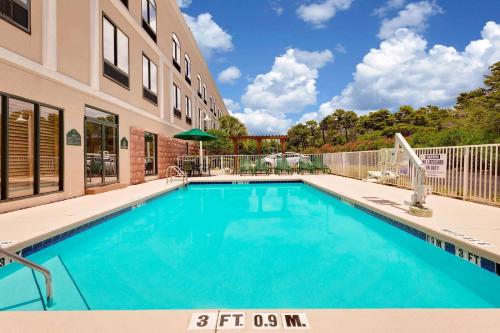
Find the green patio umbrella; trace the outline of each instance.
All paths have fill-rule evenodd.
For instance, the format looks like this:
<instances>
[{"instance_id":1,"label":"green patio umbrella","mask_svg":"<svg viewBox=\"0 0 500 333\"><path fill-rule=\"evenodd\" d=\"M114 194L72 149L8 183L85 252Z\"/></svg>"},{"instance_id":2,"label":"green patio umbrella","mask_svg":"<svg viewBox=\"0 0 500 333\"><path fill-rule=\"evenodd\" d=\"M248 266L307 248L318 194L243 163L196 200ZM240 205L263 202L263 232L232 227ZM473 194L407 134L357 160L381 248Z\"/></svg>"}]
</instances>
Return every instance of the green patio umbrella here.
<instances>
[{"instance_id":1,"label":"green patio umbrella","mask_svg":"<svg viewBox=\"0 0 500 333\"><path fill-rule=\"evenodd\" d=\"M217 137L213 135L200 130L201 129L194 128L194 129L174 135L174 138L181 139L181 140L198 141L200 142L200 148L199 152L200 162L200 169L203 165L203 141L210 141L215 140L218 138Z\"/></svg>"}]
</instances>

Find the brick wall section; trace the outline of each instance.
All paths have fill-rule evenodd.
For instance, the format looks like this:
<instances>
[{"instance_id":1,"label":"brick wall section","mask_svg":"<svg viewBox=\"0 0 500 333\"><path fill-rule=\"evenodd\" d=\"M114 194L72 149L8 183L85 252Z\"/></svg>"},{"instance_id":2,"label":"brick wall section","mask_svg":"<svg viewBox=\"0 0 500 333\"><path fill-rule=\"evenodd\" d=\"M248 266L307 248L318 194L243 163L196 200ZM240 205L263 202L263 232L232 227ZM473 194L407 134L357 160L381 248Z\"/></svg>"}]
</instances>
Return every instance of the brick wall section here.
<instances>
[{"instance_id":1,"label":"brick wall section","mask_svg":"<svg viewBox=\"0 0 500 333\"><path fill-rule=\"evenodd\" d=\"M189 154L190 155L196 155L199 153L198 149L198 144L192 142L180 140L159 135L158 140L158 170L160 179L165 177L166 169L171 165L176 165L178 156ZM189 147L186 150L186 145Z\"/></svg>"},{"instance_id":2,"label":"brick wall section","mask_svg":"<svg viewBox=\"0 0 500 333\"><path fill-rule=\"evenodd\" d=\"M145 180L145 151L144 130L139 128L131 127L130 130L130 142L129 146L130 152L130 181L131 185L143 183Z\"/></svg>"}]
</instances>

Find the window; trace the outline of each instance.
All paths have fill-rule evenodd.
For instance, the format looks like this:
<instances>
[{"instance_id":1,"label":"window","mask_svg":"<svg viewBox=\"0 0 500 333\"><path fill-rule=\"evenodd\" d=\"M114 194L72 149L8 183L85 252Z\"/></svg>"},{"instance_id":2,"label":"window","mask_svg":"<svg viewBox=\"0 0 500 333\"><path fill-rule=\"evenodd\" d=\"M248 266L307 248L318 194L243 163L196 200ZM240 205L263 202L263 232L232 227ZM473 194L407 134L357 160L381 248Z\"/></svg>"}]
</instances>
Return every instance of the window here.
<instances>
[{"instance_id":1,"label":"window","mask_svg":"<svg viewBox=\"0 0 500 333\"><path fill-rule=\"evenodd\" d=\"M181 91L179 87L177 85L173 84L172 94L173 102L173 108L174 116L180 118L182 117L181 108Z\"/></svg>"},{"instance_id":2,"label":"window","mask_svg":"<svg viewBox=\"0 0 500 333\"><path fill-rule=\"evenodd\" d=\"M129 44L128 37L110 21L107 17L103 17L103 44L104 66L103 72L105 76L111 79L121 85L127 88L129 87Z\"/></svg>"},{"instance_id":3,"label":"window","mask_svg":"<svg viewBox=\"0 0 500 333\"><path fill-rule=\"evenodd\" d=\"M201 77L198 73L197 75L198 91L198 95L201 99L202 95L202 82Z\"/></svg>"},{"instance_id":4,"label":"window","mask_svg":"<svg viewBox=\"0 0 500 333\"><path fill-rule=\"evenodd\" d=\"M181 48L179 40L175 33L172 36L172 49L173 55L172 53L173 60L173 64L176 69L180 72L181 68L180 63L181 65L181 59L180 61L181 53Z\"/></svg>"},{"instance_id":5,"label":"window","mask_svg":"<svg viewBox=\"0 0 500 333\"><path fill-rule=\"evenodd\" d=\"M61 165L60 136L61 128L60 111L49 108L44 106L40 106L39 122L40 126L40 193L45 193L59 191L60 163Z\"/></svg>"},{"instance_id":6,"label":"window","mask_svg":"<svg viewBox=\"0 0 500 333\"><path fill-rule=\"evenodd\" d=\"M156 4L155 0L142 0L142 27L155 42L156 42L157 21L156 16L157 18L156 11Z\"/></svg>"},{"instance_id":7,"label":"window","mask_svg":"<svg viewBox=\"0 0 500 333\"><path fill-rule=\"evenodd\" d=\"M209 119L207 114L203 111L202 115L201 115L202 117L203 127L202 127L204 131L207 131L209 128Z\"/></svg>"},{"instance_id":8,"label":"window","mask_svg":"<svg viewBox=\"0 0 500 333\"><path fill-rule=\"evenodd\" d=\"M0 0L0 17L8 22L21 29L29 33L30 31L30 0Z\"/></svg>"},{"instance_id":9,"label":"window","mask_svg":"<svg viewBox=\"0 0 500 333\"><path fill-rule=\"evenodd\" d=\"M187 96L185 97L186 103L186 123L191 124L192 124L192 104L191 99Z\"/></svg>"},{"instance_id":10,"label":"window","mask_svg":"<svg viewBox=\"0 0 500 333\"><path fill-rule=\"evenodd\" d=\"M87 106L85 108L85 135L85 187L91 187L118 182L118 128L118 116L110 113Z\"/></svg>"},{"instance_id":11,"label":"window","mask_svg":"<svg viewBox=\"0 0 500 333\"><path fill-rule=\"evenodd\" d=\"M214 97L210 96L210 109L212 113L214 112L213 103L213 98Z\"/></svg>"},{"instance_id":12,"label":"window","mask_svg":"<svg viewBox=\"0 0 500 333\"><path fill-rule=\"evenodd\" d=\"M149 132L144 132L145 148L145 175L147 176L158 175L157 168L157 135Z\"/></svg>"},{"instance_id":13,"label":"window","mask_svg":"<svg viewBox=\"0 0 500 333\"><path fill-rule=\"evenodd\" d=\"M186 52L185 57L185 78L187 82L191 85L191 63L189 55Z\"/></svg>"},{"instance_id":14,"label":"window","mask_svg":"<svg viewBox=\"0 0 500 333\"><path fill-rule=\"evenodd\" d=\"M143 97L149 101L156 105L157 103L157 67L147 56L143 54Z\"/></svg>"},{"instance_id":15,"label":"window","mask_svg":"<svg viewBox=\"0 0 500 333\"><path fill-rule=\"evenodd\" d=\"M203 84L203 99L205 104L207 104L207 98L206 100L207 91L206 86L207 85Z\"/></svg>"},{"instance_id":16,"label":"window","mask_svg":"<svg viewBox=\"0 0 500 333\"><path fill-rule=\"evenodd\" d=\"M0 95L1 104L0 113L0 132L2 136L1 144L0 177L0 196L2 200L23 197L63 190L63 184L62 171L63 167L62 154L62 111L36 103L5 95Z\"/></svg>"}]
</instances>

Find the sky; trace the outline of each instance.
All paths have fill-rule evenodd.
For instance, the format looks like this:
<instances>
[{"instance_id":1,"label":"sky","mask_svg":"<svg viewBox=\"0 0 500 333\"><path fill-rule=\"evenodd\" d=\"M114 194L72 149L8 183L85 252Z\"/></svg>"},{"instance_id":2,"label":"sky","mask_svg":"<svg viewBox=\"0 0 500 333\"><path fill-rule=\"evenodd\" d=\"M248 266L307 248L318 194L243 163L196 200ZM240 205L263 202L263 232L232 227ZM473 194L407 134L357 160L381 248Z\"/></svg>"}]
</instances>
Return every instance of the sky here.
<instances>
[{"instance_id":1,"label":"sky","mask_svg":"<svg viewBox=\"0 0 500 333\"><path fill-rule=\"evenodd\" d=\"M252 134L284 134L291 125L309 120L320 120L338 108L354 111L360 115L383 108L395 111L400 105L425 106L430 104L445 107L453 106L459 93L480 87L490 65L500 60L500 0L424 0L420 1L400 0L177 0L217 83L226 105L232 114L242 120Z\"/></svg>"}]
</instances>

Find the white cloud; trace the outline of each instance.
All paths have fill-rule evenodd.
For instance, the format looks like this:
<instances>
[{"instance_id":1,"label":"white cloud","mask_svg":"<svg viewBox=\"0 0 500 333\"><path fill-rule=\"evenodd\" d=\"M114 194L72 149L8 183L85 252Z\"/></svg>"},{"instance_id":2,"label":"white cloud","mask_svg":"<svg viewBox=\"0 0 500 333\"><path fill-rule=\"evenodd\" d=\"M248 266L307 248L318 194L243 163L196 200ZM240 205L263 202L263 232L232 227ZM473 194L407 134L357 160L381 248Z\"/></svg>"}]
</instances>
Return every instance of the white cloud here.
<instances>
[{"instance_id":1,"label":"white cloud","mask_svg":"<svg viewBox=\"0 0 500 333\"><path fill-rule=\"evenodd\" d=\"M442 13L442 9L433 1L419 1L421 2L407 4L404 9L399 12L397 16L391 19L383 19L378 35L379 38L384 39L390 38L399 28L407 28L417 32L422 32L427 26L427 21L431 16Z\"/></svg>"},{"instance_id":2,"label":"white cloud","mask_svg":"<svg viewBox=\"0 0 500 333\"><path fill-rule=\"evenodd\" d=\"M381 17L385 16L387 13L393 10L398 10L402 8L405 4L405 0L388 0L384 5L378 8L377 8L373 11L373 15Z\"/></svg>"},{"instance_id":3,"label":"white cloud","mask_svg":"<svg viewBox=\"0 0 500 333\"><path fill-rule=\"evenodd\" d=\"M275 114L284 113L294 113L302 111L305 106L314 104L316 101L316 80L318 76L318 69L326 65L326 63L333 60L333 55L328 49L321 52L311 52L294 49L288 49L286 53L276 58L272 68L268 73L258 75L254 80L247 88L245 93L242 97L242 101L246 107L256 110L267 110L271 113Z\"/></svg>"},{"instance_id":4,"label":"white cloud","mask_svg":"<svg viewBox=\"0 0 500 333\"><path fill-rule=\"evenodd\" d=\"M349 9L353 1L354 0L323 0L323 1L305 5L301 5L297 10L297 14L299 18L308 23L312 24L314 27L319 28L325 27L327 21L331 19L336 15L337 11L345 10Z\"/></svg>"},{"instance_id":5,"label":"white cloud","mask_svg":"<svg viewBox=\"0 0 500 333\"><path fill-rule=\"evenodd\" d=\"M192 3L192 0L177 0L177 3L180 8L185 8L189 7Z\"/></svg>"},{"instance_id":6,"label":"white cloud","mask_svg":"<svg viewBox=\"0 0 500 333\"><path fill-rule=\"evenodd\" d=\"M229 112L232 114L241 109L241 107L239 103L234 101L231 99L224 98L223 100Z\"/></svg>"},{"instance_id":7,"label":"white cloud","mask_svg":"<svg viewBox=\"0 0 500 333\"><path fill-rule=\"evenodd\" d=\"M346 47L342 44L341 43L337 43L335 49L338 53L346 53L347 51Z\"/></svg>"},{"instance_id":8,"label":"white cloud","mask_svg":"<svg viewBox=\"0 0 500 333\"><path fill-rule=\"evenodd\" d=\"M293 121L289 119L283 114L271 114L263 110L253 110L246 108L243 113L238 113L234 114L238 119L244 123L251 133L258 134L276 134L285 133L291 125L292 125Z\"/></svg>"},{"instance_id":9,"label":"white cloud","mask_svg":"<svg viewBox=\"0 0 500 333\"><path fill-rule=\"evenodd\" d=\"M281 3L281 0L273 0L270 2L271 8L276 14L276 15L280 16L283 14L284 10L284 8Z\"/></svg>"},{"instance_id":10,"label":"white cloud","mask_svg":"<svg viewBox=\"0 0 500 333\"><path fill-rule=\"evenodd\" d=\"M183 14L188 25L193 33L198 45L206 57L209 57L215 53L227 52L233 50L232 36L222 29L213 19L211 13L204 13L195 18L186 14Z\"/></svg>"},{"instance_id":11,"label":"white cloud","mask_svg":"<svg viewBox=\"0 0 500 333\"><path fill-rule=\"evenodd\" d=\"M218 79L220 83L224 83L231 84L233 83L241 77L241 72L238 67L234 66L232 66L224 70L218 75Z\"/></svg>"},{"instance_id":12,"label":"white cloud","mask_svg":"<svg viewBox=\"0 0 500 333\"><path fill-rule=\"evenodd\" d=\"M301 113L306 106L315 105L317 96L316 83L318 76L318 71L334 59L330 50L312 52L295 49L289 49L283 55L276 57L271 70L267 73L258 75L248 86L245 93L242 97L242 102L245 107L244 113L234 114L248 125L251 132L270 132L270 128L277 132L281 132L286 124L290 124L293 122L285 116L291 113Z\"/></svg>"},{"instance_id":13,"label":"white cloud","mask_svg":"<svg viewBox=\"0 0 500 333\"><path fill-rule=\"evenodd\" d=\"M435 45L431 48L427 49L427 41L421 36L407 29L399 29L390 39L383 41L378 49L372 49L357 66L353 81L341 93L330 101L322 104L317 112L303 115L303 119L319 119L331 113L337 108L353 109L361 113L383 108L395 109L401 105L409 104L416 107L431 104L444 107L453 105L459 93L477 88L482 85L483 77L488 71L489 66L500 59L500 24L491 21L486 23L481 33L481 39L470 42L463 51L459 51L452 47L440 45Z\"/></svg>"}]
</instances>

